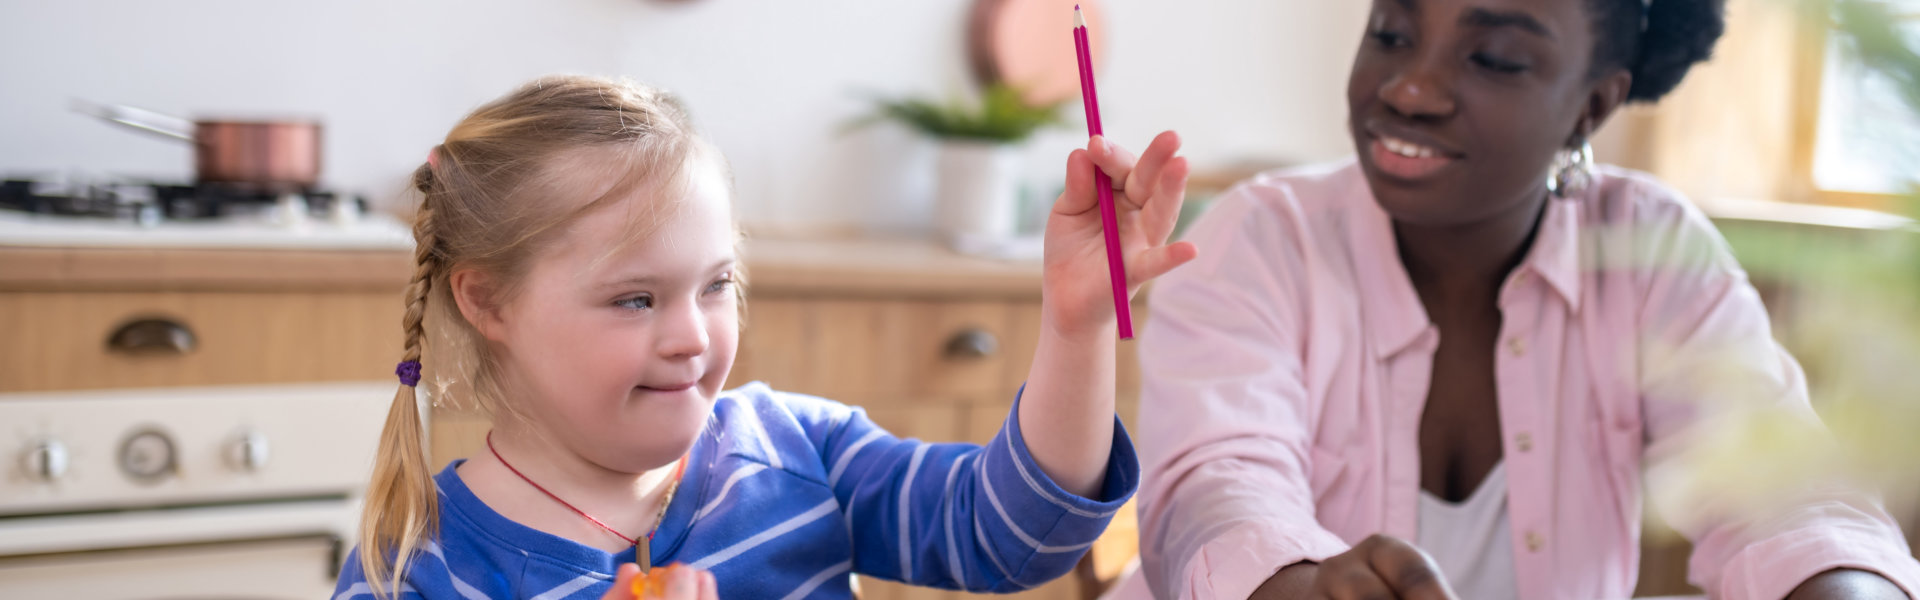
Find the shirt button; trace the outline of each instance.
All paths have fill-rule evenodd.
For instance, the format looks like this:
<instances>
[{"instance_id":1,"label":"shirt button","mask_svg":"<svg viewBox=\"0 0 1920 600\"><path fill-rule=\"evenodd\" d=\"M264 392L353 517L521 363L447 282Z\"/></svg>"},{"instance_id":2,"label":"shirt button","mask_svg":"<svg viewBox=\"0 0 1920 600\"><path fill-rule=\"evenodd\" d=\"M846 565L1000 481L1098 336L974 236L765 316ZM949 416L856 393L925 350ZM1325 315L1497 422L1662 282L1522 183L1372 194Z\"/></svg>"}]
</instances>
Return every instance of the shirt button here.
<instances>
[{"instance_id":1,"label":"shirt button","mask_svg":"<svg viewBox=\"0 0 1920 600\"><path fill-rule=\"evenodd\" d=\"M1520 337L1516 336L1514 337L1510 337L1508 341L1508 346L1512 354L1517 357L1524 356L1525 349L1523 340Z\"/></svg>"},{"instance_id":2,"label":"shirt button","mask_svg":"<svg viewBox=\"0 0 1920 600\"><path fill-rule=\"evenodd\" d=\"M1524 432L1517 434L1515 442L1518 450L1522 452L1530 452L1533 446L1532 440L1530 434Z\"/></svg>"},{"instance_id":3,"label":"shirt button","mask_svg":"<svg viewBox=\"0 0 1920 600\"><path fill-rule=\"evenodd\" d=\"M1536 553L1543 549L1545 542L1544 537L1536 531L1530 531L1526 533L1525 540L1528 551Z\"/></svg>"}]
</instances>

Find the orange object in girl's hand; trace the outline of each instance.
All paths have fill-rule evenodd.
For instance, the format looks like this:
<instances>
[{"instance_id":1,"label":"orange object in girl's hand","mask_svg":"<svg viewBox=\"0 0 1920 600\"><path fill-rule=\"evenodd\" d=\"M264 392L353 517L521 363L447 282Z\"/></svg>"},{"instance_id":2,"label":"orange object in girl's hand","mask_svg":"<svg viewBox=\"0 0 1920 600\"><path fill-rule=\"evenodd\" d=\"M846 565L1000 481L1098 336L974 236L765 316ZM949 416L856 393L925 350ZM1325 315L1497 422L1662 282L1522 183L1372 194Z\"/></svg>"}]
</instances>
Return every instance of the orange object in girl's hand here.
<instances>
[{"instance_id":1,"label":"orange object in girl's hand","mask_svg":"<svg viewBox=\"0 0 1920 600\"><path fill-rule=\"evenodd\" d=\"M632 592L635 598L644 600L651 599L663 599L667 597L668 579L673 572L682 568L676 564L669 564L653 570L634 578L632 585Z\"/></svg>"},{"instance_id":2,"label":"orange object in girl's hand","mask_svg":"<svg viewBox=\"0 0 1920 600\"><path fill-rule=\"evenodd\" d=\"M718 600L716 582L711 573L682 565L672 564L656 568L647 574L641 574L637 565L630 563L621 566L617 573L615 585L603 596L602 600Z\"/></svg>"}]
</instances>

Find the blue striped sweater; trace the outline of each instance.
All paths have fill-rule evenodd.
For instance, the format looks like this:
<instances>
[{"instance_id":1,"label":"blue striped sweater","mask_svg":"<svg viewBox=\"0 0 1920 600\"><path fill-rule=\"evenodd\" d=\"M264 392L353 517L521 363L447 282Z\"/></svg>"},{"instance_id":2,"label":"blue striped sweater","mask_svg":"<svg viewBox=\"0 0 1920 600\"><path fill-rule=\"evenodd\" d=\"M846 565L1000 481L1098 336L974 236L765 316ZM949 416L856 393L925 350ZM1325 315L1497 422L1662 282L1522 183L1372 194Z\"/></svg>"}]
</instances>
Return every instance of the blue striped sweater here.
<instances>
[{"instance_id":1,"label":"blue striped sweater","mask_svg":"<svg viewBox=\"0 0 1920 600\"><path fill-rule=\"evenodd\" d=\"M1040 470L1027 450L1017 417L1009 416L998 435L987 445L931 443L896 438L872 423L860 409L809 396L778 392L756 382L721 395L705 433L693 445L679 496L670 506L652 545L652 564L684 563L714 572L722 598L850 598L850 573L928 586L986 592L1012 592L1032 587L1068 573L1138 485L1138 464L1131 443L1117 419L1104 487L1096 500L1064 492ZM462 483L453 463L435 477L440 497L439 531L405 573L401 593L404 598L598 598L611 586L611 574L619 564L634 561L633 550L612 554L523 526L492 511ZM335 600L370 598L356 552L346 561L337 586Z\"/></svg>"}]
</instances>

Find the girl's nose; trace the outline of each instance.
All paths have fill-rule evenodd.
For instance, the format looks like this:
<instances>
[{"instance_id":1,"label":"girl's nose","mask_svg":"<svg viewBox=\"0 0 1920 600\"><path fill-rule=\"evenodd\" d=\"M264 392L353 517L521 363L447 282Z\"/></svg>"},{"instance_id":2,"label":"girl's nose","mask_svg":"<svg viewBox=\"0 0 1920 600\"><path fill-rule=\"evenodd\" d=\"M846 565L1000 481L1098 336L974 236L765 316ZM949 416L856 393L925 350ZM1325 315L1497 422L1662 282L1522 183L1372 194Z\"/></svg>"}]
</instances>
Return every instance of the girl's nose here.
<instances>
[{"instance_id":1,"label":"girl's nose","mask_svg":"<svg viewBox=\"0 0 1920 600\"><path fill-rule=\"evenodd\" d=\"M665 318L659 321L660 326L656 333L656 350L662 358L682 358L701 355L708 349L710 341L706 327L707 317L698 302L680 302L675 309L669 311Z\"/></svg>"}]
</instances>

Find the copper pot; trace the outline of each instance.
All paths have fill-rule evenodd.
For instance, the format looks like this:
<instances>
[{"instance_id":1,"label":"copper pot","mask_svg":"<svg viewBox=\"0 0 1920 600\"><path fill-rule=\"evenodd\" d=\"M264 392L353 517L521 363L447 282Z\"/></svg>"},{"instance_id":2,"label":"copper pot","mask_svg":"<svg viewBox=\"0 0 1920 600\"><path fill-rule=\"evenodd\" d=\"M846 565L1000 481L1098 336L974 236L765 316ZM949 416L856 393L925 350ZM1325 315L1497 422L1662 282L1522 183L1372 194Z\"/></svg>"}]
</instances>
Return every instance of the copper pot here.
<instances>
[{"instance_id":1,"label":"copper pot","mask_svg":"<svg viewBox=\"0 0 1920 600\"><path fill-rule=\"evenodd\" d=\"M75 109L130 128L194 143L196 181L270 192L291 192L313 188L318 181L321 167L322 125L312 120L187 120L127 106L104 105L76 102Z\"/></svg>"}]
</instances>

